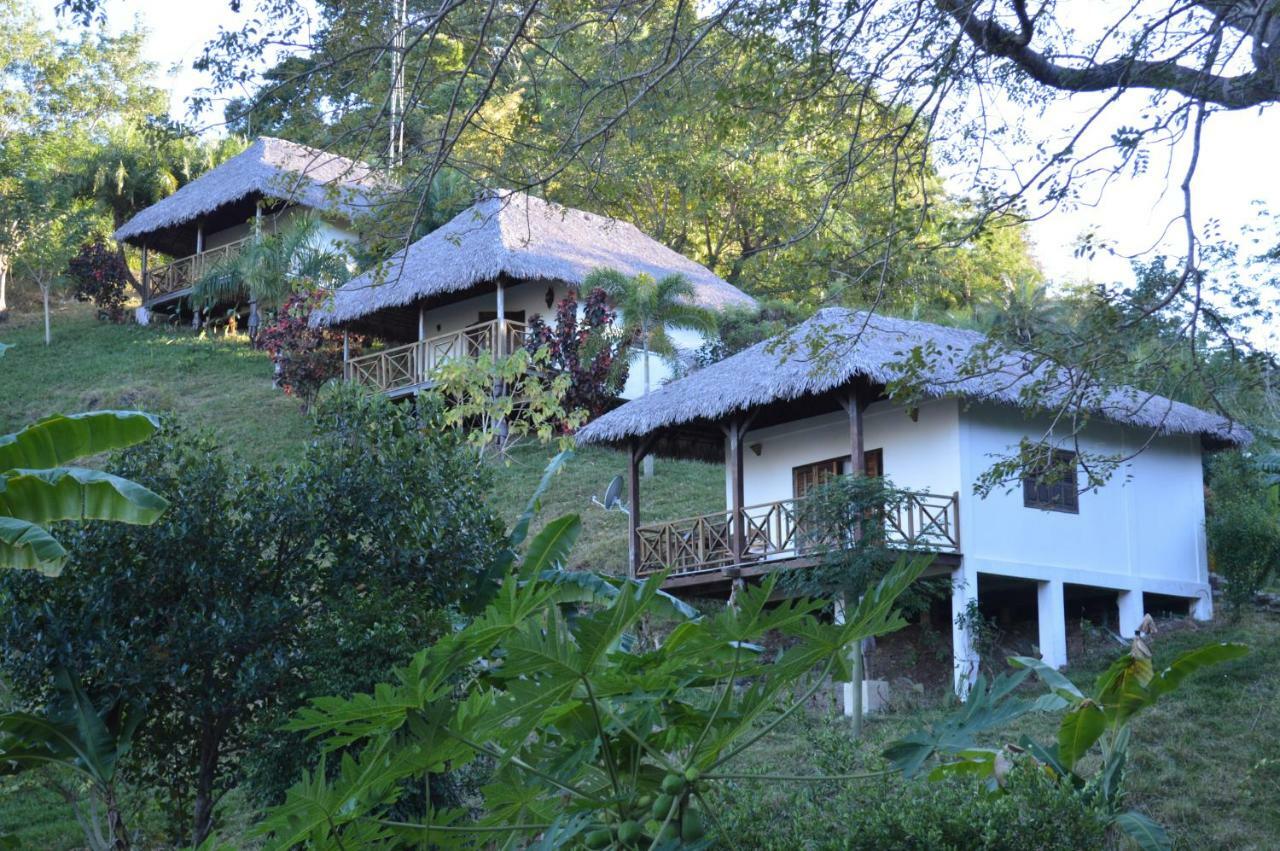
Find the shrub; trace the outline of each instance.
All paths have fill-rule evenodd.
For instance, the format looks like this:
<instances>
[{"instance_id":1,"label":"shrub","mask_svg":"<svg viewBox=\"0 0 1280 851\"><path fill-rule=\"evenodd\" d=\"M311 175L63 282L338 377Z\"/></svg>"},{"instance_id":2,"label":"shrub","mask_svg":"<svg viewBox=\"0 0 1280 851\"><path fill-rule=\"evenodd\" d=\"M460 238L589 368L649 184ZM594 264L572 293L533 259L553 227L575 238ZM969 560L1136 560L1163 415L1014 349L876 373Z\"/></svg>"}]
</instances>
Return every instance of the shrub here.
<instances>
[{"instance_id":1,"label":"shrub","mask_svg":"<svg viewBox=\"0 0 1280 851\"><path fill-rule=\"evenodd\" d=\"M309 409L320 389L326 382L342 374L343 352L343 335L325 328L314 328L308 323L312 312L330 296L325 291L295 292L283 304L273 320L260 331L255 344L269 352L275 367L277 382L287 394L295 396L302 402L304 410Z\"/></svg>"},{"instance_id":2,"label":"shrub","mask_svg":"<svg viewBox=\"0 0 1280 851\"><path fill-rule=\"evenodd\" d=\"M857 848L878 851L953 849L1003 851L1105 848L1106 820L1078 793L1025 763L1009 773L1002 794L993 794L977 781L957 779L934 783L892 777L872 782L861 780L810 784L767 784L747 780L722 790L716 801L719 817L734 846L769 851ZM793 732L807 745L798 759L813 766L812 770L832 773L849 772L865 758L844 722L809 721Z\"/></svg>"},{"instance_id":3,"label":"shrub","mask_svg":"<svg viewBox=\"0 0 1280 851\"><path fill-rule=\"evenodd\" d=\"M1234 610L1250 602L1256 592L1264 586L1280 562L1280 521L1271 503L1269 479L1241 452L1220 453L1211 463L1206 523L1208 546L1214 570L1226 580L1225 595Z\"/></svg>"},{"instance_id":4,"label":"shrub","mask_svg":"<svg viewBox=\"0 0 1280 851\"><path fill-rule=\"evenodd\" d=\"M300 464L262 469L236 464L207 438L170 426L150 441L121 455L111 466L170 498L170 508L154 526L126 530L114 524L86 524L68 538L72 564L62 580L13 574L0 576L0 665L33 705L47 698L48 673L61 661L79 672L92 696L125 696L145 706L145 718L134 739L130 774L155 791L171 815L171 838L203 839L211 827L213 801L250 773L265 798L276 789L271 769L292 777L311 756L275 727L313 689L347 691L366 687L447 628L450 611L483 603L491 587L487 571L499 551L499 530L484 504L488 481L450 432L433 419L420 424L409 410L346 393L320 407L319 434Z\"/></svg>"},{"instance_id":5,"label":"shrub","mask_svg":"<svg viewBox=\"0 0 1280 851\"><path fill-rule=\"evenodd\" d=\"M101 235L97 235L89 242L85 243L68 263L68 273L74 283L73 293L77 300L83 302L92 301L98 308L98 318L115 322L124 322L125 315L126 288L130 281L128 269L119 252L108 244Z\"/></svg>"},{"instance_id":6,"label":"shrub","mask_svg":"<svg viewBox=\"0 0 1280 851\"><path fill-rule=\"evenodd\" d=\"M549 325L537 315L530 321L525 341L526 350L532 355L545 348L548 356L542 370L550 376L567 375L569 380L563 400L563 407L568 411L583 410L588 420L599 416L616 400L626 382L628 367L626 353L628 342L615 328L616 312L608 306L608 296L601 287L590 291L584 303L580 322L578 294L573 290L557 304L554 325Z\"/></svg>"}]
</instances>

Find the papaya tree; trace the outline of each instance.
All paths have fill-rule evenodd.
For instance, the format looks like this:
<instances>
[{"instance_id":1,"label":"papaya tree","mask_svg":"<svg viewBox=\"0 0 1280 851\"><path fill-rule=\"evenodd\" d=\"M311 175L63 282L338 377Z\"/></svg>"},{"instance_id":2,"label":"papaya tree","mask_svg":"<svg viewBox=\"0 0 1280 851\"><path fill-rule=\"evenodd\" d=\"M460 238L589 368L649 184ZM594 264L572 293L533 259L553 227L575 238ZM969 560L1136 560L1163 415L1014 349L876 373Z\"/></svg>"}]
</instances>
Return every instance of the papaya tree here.
<instances>
[{"instance_id":1,"label":"papaya tree","mask_svg":"<svg viewBox=\"0 0 1280 851\"><path fill-rule=\"evenodd\" d=\"M903 558L863 599L844 624L825 623L818 617L825 600L776 600L774 580L743 590L734 606L704 617L660 590L662 576L641 582L564 569L582 524L575 514L552 520L518 556L536 506L536 496L510 535L501 589L481 615L420 653L389 682L363 694L315 699L288 724L319 742L328 760L304 775L259 827L273 848L380 847L697 848L733 838L721 832L707 794L715 785L745 777L766 782L783 778L766 774L741 774L734 762L799 710L830 679L849 680L847 648L853 642L906 625L895 609L897 598L929 562ZM434 775L475 763L488 767L480 816L461 808L413 806L411 795ZM785 635L790 646L776 653L760 645L765 634ZM672 626L663 639L644 638L656 620Z\"/></svg>"}]
</instances>

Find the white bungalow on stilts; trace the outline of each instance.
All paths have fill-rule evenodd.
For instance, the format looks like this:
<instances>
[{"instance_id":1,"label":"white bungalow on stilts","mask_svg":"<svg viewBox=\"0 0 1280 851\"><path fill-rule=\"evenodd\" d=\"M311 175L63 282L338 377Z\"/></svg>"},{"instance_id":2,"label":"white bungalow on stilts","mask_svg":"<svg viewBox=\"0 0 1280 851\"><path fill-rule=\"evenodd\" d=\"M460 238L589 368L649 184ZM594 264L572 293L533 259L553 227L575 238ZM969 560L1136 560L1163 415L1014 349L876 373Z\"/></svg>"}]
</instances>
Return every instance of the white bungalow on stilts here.
<instances>
[{"instance_id":1,"label":"white bungalow on stilts","mask_svg":"<svg viewBox=\"0 0 1280 851\"><path fill-rule=\"evenodd\" d=\"M637 577L670 570L665 587L680 594L726 593L733 582L780 568L804 569L805 558L796 548L796 503L814 483L840 473L883 475L911 493L902 508L886 518L890 544L937 553L933 570L951 575L954 686L963 696L976 675L978 660L966 617L971 602L1016 587L1037 614L1039 652L1054 667L1067 664L1067 611L1089 602L1110 607L1118 633L1132 636L1150 604L1176 602L1197 619L1213 614L1205 539L1202 458L1206 451L1249 442L1248 430L1222 417L1140 390L1086 385L1029 411L1022 390L1046 374L1020 353L997 349L978 374L966 363L988 340L974 332L841 309L826 309L778 340L756 345L607 413L579 432L579 443L624 446L630 453L630 572ZM726 464L726 505L708 506L706 515L668 523L645 524L637 469L648 452ZM1057 470L1075 471L1051 477L1023 469L1021 479L978 496L981 477L998 457L1017 455L1024 439L1046 446ZM1090 489L1076 453L1123 459L1120 468L1102 485ZM922 357L912 379L924 395L907 407L887 392L912 354ZM1067 433L1049 417L1056 407L1084 425Z\"/></svg>"}]
</instances>

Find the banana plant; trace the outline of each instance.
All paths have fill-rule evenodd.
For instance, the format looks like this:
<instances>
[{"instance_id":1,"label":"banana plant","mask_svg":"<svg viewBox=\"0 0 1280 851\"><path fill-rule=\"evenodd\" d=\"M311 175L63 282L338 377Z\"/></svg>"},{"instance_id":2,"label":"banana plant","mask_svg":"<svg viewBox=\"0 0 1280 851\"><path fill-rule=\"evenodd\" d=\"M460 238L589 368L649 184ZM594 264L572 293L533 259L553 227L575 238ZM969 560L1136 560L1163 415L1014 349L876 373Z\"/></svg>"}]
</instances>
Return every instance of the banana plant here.
<instances>
[{"instance_id":1,"label":"banana plant","mask_svg":"<svg viewBox=\"0 0 1280 851\"><path fill-rule=\"evenodd\" d=\"M129 839L116 790L116 778L120 762L130 749L141 715L134 706L126 702L114 703L102 709L95 706L75 678L63 667L55 671L56 698L45 715L13 711L0 714L0 775L12 775L49 766L57 766L75 771L88 781L94 794L107 810L107 829L104 835L95 822L82 820L90 846L97 851L128 851Z\"/></svg>"},{"instance_id":2,"label":"banana plant","mask_svg":"<svg viewBox=\"0 0 1280 851\"><path fill-rule=\"evenodd\" d=\"M1018 655L1008 660L1018 671L998 677L990 684L981 676L961 711L930 728L917 730L892 744L885 752L886 758L909 777L918 774L931 759L939 760L928 776L934 780L956 775L982 777L996 790L1017 759L1031 758L1053 776L1077 790L1085 803L1100 808L1115 826L1146 851L1161 851L1172 847L1166 831L1142 812L1123 809L1125 768L1130 740L1130 721L1180 685L1190 674L1204 667L1244 656L1247 646L1230 643L1211 644L1181 654L1167 668L1155 671L1149 646L1142 632L1129 652L1115 661L1098 679L1087 695L1062 673L1038 659ZM996 748L979 746L979 735L998 728L1033 711L1063 711L1055 741L1043 744L1023 735L1017 743ZM1048 688L1048 693L1032 700L1015 695L1016 688L1033 672ZM1097 746L1101 765L1089 776L1081 773L1081 760Z\"/></svg>"},{"instance_id":3,"label":"banana plant","mask_svg":"<svg viewBox=\"0 0 1280 851\"><path fill-rule=\"evenodd\" d=\"M73 460L132 445L150 437L160 425L155 417L137 411L101 411L78 414L51 416L12 434L0 435L0 568L36 569L53 576L61 572L68 553L45 527L61 520L102 520L149 525L161 515L168 503L164 498L135 482L101 471L67 464Z\"/></svg>"}]
</instances>

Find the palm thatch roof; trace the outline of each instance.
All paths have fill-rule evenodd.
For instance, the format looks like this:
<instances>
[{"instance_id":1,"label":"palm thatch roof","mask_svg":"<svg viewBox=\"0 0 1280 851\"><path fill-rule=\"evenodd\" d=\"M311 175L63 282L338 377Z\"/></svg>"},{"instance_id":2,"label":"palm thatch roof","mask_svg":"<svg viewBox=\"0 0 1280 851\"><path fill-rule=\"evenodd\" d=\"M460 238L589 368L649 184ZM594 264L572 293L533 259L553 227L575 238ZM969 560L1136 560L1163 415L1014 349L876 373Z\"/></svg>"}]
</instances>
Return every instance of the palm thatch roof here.
<instances>
[{"instance_id":1,"label":"palm thatch roof","mask_svg":"<svg viewBox=\"0 0 1280 851\"><path fill-rule=\"evenodd\" d=\"M486 193L477 203L388 260L381 268L354 278L338 290L331 304L313 315L313 324L330 325L352 322L379 311L406 306L421 299L466 291L480 284L500 279L561 281L578 285L595 269L608 268L630 275L645 273L657 278L676 273L684 275L694 286L696 303L711 310L731 305L753 306L755 300L707 269L653 239L629 223L558 205L520 192L501 190Z\"/></svg>"},{"instance_id":2,"label":"palm thatch roof","mask_svg":"<svg viewBox=\"0 0 1280 851\"><path fill-rule=\"evenodd\" d=\"M906 378L928 396L968 398L1026 407L1035 399L1048 408L1075 400L1082 412L1122 424L1142 427L1162 434L1196 434L1213 444L1244 445L1253 439L1249 431L1236 422L1177 401L1129 387L1103 389L1079 375L1033 362L1029 355L991 344L988 338L977 332L839 308L828 308L776 339L763 342L656 390L648 396L627 403L593 421L577 434L579 444L616 443L683 426L713 423L735 413L780 404L798 413L803 407L798 401L846 386L860 376L882 386ZM918 352L908 376L904 364Z\"/></svg>"},{"instance_id":3,"label":"palm thatch roof","mask_svg":"<svg viewBox=\"0 0 1280 851\"><path fill-rule=\"evenodd\" d=\"M307 206L353 220L372 206L380 191L391 186L376 171L366 164L290 141L266 136L257 139L245 150L187 184L171 195L141 211L118 229L113 236L117 241L140 242L143 236L175 228L211 214L228 205L261 198L271 198Z\"/></svg>"}]
</instances>

